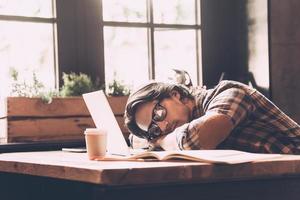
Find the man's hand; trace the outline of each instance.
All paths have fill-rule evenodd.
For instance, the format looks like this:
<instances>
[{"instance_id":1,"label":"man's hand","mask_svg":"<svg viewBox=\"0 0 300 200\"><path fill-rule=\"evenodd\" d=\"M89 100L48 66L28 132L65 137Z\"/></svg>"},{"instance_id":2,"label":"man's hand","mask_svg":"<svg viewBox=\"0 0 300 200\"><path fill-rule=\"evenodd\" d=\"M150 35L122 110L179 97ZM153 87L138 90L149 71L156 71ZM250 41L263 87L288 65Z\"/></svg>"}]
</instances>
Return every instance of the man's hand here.
<instances>
[{"instance_id":1,"label":"man's hand","mask_svg":"<svg viewBox=\"0 0 300 200\"><path fill-rule=\"evenodd\" d=\"M161 136L150 141L149 142L149 149L152 150L159 149L163 148L161 146L161 142L166 136L167 135L162 135L164 136Z\"/></svg>"},{"instance_id":2,"label":"man's hand","mask_svg":"<svg viewBox=\"0 0 300 200\"><path fill-rule=\"evenodd\" d=\"M166 135L161 136L161 137L155 139L150 142L152 147L157 148L161 148L165 150L180 150L177 139L178 136L183 134L187 131L189 123L188 125L188 123L183 125L179 127L178 127L172 132Z\"/></svg>"},{"instance_id":3,"label":"man's hand","mask_svg":"<svg viewBox=\"0 0 300 200\"><path fill-rule=\"evenodd\" d=\"M151 141L152 147L160 147L165 150L195 149L215 149L217 145L227 138L233 128L232 122L231 122L229 117L225 115L221 114L214 113L210 113L181 126L177 128L172 132L168 134Z\"/></svg>"}]
</instances>

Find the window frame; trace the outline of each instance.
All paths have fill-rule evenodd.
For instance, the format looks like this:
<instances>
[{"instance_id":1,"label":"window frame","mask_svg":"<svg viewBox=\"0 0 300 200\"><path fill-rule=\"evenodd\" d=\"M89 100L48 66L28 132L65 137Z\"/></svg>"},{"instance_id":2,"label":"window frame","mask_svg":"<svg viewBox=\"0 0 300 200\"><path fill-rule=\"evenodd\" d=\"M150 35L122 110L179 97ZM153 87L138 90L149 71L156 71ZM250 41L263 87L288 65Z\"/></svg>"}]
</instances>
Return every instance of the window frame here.
<instances>
[{"instance_id":1,"label":"window frame","mask_svg":"<svg viewBox=\"0 0 300 200\"><path fill-rule=\"evenodd\" d=\"M59 77L58 74L59 69L58 68L58 61L57 42L57 26L56 7L56 0L51 0L52 6L52 16L54 17L31 17L27 16L11 15L4 15L0 14L0 21L4 21L23 22L39 23L48 24L52 24L52 31L53 43L54 67L53 65L54 69L54 88L58 88Z\"/></svg>"},{"instance_id":2,"label":"window frame","mask_svg":"<svg viewBox=\"0 0 300 200\"><path fill-rule=\"evenodd\" d=\"M201 0L194 0L195 6L195 24L166 24L154 23L153 14L153 0L146 0L147 4L146 6L147 18L147 22L132 22L110 21L104 21L103 16L103 9L102 0L100 0L101 4L101 12L100 25L102 30L106 27L114 27L137 28L147 28L148 32L147 36L148 44L148 80L155 79L155 51L154 36L155 28L167 28L177 30L195 30L196 46L196 59L197 85L202 85L203 83L202 79L201 44L201 32L202 28L201 21ZM102 48L103 55L104 57L104 44L100 47ZM105 60L103 60L104 72L105 70ZM104 37L102 34L102 39ZM105 73L104 78L105 80ZM103 30L102 33L103 34Z\"/></svg>"},{"instance_id":3,"label":"window frame","mask_svg":"<svg viewBox=\"0 0 300 200\"><path fill-rule=\"evenodd\" d=\"M44 23L53 23L53 30L54 44L55 74L56 82L55 87L58 89L62 83L61 76L63 72L82 72L88 74L94 79L99 79L101 84L105 84L104 47L103 29L105 25L117 26L150 27L148 34L153 37L155 28L163 28L196 29L197 63L197 76L198 84L202 84L201 48L200 39L201 41L200 6L201 0L195 0L196 9L198 9L194 25L165 24L145 23L117 22L104 22L102 16L102 0L98 1L90 0L68 0L60 1L52 0L53 6L53 18L32 17L20 16L12 16L0 15L0 20L5 19L5 20ZM74 141L58 141L57 143L37 141L36 143L27 143L11 145L12 144L1 145L1 152L24 151L34 149L45 150L45 143L50 145L48 149L59 149L62 147L69 147L82 146L82 141L73 144ZM154 44L153 40L148 40L149 52L153 53L149 57L149 79L154 78L155 71L154 60ZM147 0L148 6L152 7L151 0Z\"/></svg>"}]
</instances>

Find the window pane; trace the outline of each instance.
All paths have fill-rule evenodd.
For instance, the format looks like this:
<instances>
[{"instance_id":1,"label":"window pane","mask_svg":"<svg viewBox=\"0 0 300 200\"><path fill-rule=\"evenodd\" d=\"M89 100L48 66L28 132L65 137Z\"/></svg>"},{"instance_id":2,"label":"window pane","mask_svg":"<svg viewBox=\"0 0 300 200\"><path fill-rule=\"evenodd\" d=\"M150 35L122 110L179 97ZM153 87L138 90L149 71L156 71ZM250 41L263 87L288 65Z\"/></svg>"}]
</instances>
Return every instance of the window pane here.
<instances>
[{"instance_id":1,"label":"window pane","mask_svg":"<svg viewBox=\"0 0 300 200\"><path fill-rule=\"evenodd\" d=\"M38 17L44 17L51 18L53 17L52 8L52 0L0 0L0 14L3 15L14 15L19 16Z\"/></svg>"},{"instance_id":2,"label":"window pane","mask_svg":"<svg viewBox=\"0 0 300 200\"><path fill-rule=\"evenodd\" d=\"M12 22L0 21L0 30L1 28L0 37L0 79L4 85L1 89L0 94L4 95L8 94L8 88L11 82L10 72L10 68L14 68L18 70L20 78L31 82L33 70L37 75L39 80L44 83L45 86L53 88L55 84L54 65L54 52L53 29L53 25L51 24ZM6 91L2 89L6 87Z\"/></svg>"},{"instance_id":3,"label":"window pane","mask_svg":"<svg viewBox=\"0 0 300 200\"><path fill-rule=\"evenodd\" d=\"M147 18L146 17L146 0L103 0L103 20L106 21L113 21L132 22L146 22Z\"/></svg>"},{"instance_id":4,"label":"window pane","mask_svg":"<svg viewBox=\"0 0 300 200\"><path fill-rule=\"evenodd\" d=\"M190 75L194 84L197 83L197 78L196 43L196 30L181 30L159 29L155 29L155 60L156 72L155 76L157 80L161 80L163 81L167 79L172 71L172 69L182 69L187 71Z\"/></svg>"},{"instance_id":5,"label":"window pane","mask_svg":"<svg viewBox=\"0 0 300 200\"><path fill-rule=\"evenodd\" d=\"M173 24L195 24L195 0L153 0L153 7L154 23Z\"/></svg>"},{"instance_id":6,"label":"window pane","mask_svg":"<svg viewBox=\"0 0 300 200\"><path fill-rule=\"evenodd\" d=\"M105 27L104 30L105 52L105 72L106 84L113 81L115 71L117 80L125 81L123 82L130 86L139 85L147 80L148 80L148 60L147 37L147 29L143 28L125 28Z\"/></svg>"}]
</instances>

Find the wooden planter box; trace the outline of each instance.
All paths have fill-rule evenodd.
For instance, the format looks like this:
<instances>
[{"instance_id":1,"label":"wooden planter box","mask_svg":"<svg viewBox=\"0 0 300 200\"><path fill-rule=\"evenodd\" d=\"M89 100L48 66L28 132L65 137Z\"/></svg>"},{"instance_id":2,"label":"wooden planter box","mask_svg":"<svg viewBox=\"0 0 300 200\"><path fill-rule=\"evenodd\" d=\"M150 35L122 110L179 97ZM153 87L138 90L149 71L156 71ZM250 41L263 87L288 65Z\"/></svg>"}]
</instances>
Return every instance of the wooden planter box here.
<instances>
[{"instance_id":1,"label":"wooden planter box","mask_svg":"<svg viewBox=\"0 0 300 200\"><path fill-rule=\"evenodd\" d=\"M8 97L1 100L0 111L0 142L18 142L41 141L73 140L83 140L84 138L83 132L87 128L95 126L86 106L82 97L54 98L51 104L46 104L39 98L13 97ZM108 100L125 137L126 139L128 136L128 132L124 125L123 116L127 99L127 95L122 97L108 97Z\"/></svg>"}]
</instances>

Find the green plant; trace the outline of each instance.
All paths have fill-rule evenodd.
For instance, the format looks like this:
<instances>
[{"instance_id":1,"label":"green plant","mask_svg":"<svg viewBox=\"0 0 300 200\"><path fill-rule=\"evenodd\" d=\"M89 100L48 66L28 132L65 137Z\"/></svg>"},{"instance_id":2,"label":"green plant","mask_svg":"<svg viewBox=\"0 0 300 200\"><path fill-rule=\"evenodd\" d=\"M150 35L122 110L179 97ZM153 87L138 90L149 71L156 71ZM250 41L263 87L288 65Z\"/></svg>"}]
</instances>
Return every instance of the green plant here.
<instances>
[{"instance_id":1,"label":"green plant","mask_svg":"<svg viewBox=\"0 0 300 200\"><path fill-rule=\"evenodd\" d=\"M17 70L13 68L12 68L10 72L11 77L12 77L11 94L10 93L11 96L26 97L33 97L40 96L44 87L44 85L38 80L35 72L33 72L32 77L32 84L28 83L28 81L22 80L24 81L19 80L19 74Z\"/></svg>"},{"instance_id":2,"label":"green plant","mask_svg":"<svg viewBox=\"0 0 300 200\"><path fill-rule=\"evenodd\" d=\"M59 92L52 90L45 92L39 97L41 98L43 102L50 104L52 102L53 98L53 97L57 97L59 96Z\"/></svg>"},{"instance_id":3,"label":"green plant","mask_svg":"<svg viewBox=\"0 0 300 200\"><path fill-rule=\"evenodd\" d=\"M113 96L122 96L129 95L130 93L130 89L121 82L115 79L114 78L113 82L108 84L108 89L107 94Z\"/></svg>"},{"instance_id":4,"label":"green plant","mask_svg":"<svg viewBox=\"0 0 300 200\"><path fill-rule=\"evenodd\" d=\"M94 85L90 77L87 75L83 73L75 74L77 73L71 72L70 74L64 73L62 78L63 80L63 85L60 91L61 96L80 96L84 93L90 92L94 90L95 90L96 87Z\"/></svg>"},{"instance_id":5,"label":"green plant","mask_svg":"<svg viewBox=\"0 0 300 200\"><path fill-rule=\"evenodd\" d=\"M19 74L17 70L13 68L11 68L10 74L12 78L12 82L10 96L21 97L30 97L28 98L35 97L39 97L46 103L51 103L52 101L52 97L57 96L58 96L58 92L53 90L50 90L46 91L46 89L42 82L39 81L35 72L32 73L32 80L30 81L20 80L19 78Z\"/></svg>"},{"instance_id":6,"label":"green plant","mask_svg":"<svg viewBox=\"0 0 300 200\"><path fill-rule=\"evenodd\" d=\"M96 81L94 84L89 76L83 73L75 74L77 73L72 72L68 74L64 72L62 77L63 81L63 85L59 92L51 90L46 90L42 82L38 80L35 72L33 72L32 79L32 84L25 81L20 81L18 75L18 71L12 68L11 72L11 76L13 80L12 88L11 92L11 96L26 97L40 97L43 101L47 103L51 103L53 97L62 96L62 97L71 96L81 96L82 94L94 91L98 89L104 89L104 87L99 85ZM109 82L106 92L108 95L115 96L122 96L129 95L130 91L127 86L126 86L120 81L115 79L110 84Z\"/></svg>"}]
</instances>

